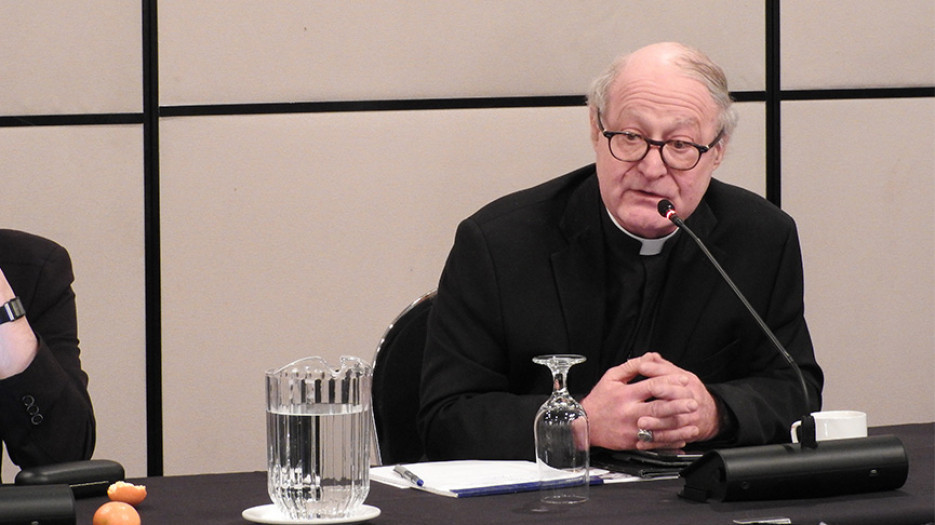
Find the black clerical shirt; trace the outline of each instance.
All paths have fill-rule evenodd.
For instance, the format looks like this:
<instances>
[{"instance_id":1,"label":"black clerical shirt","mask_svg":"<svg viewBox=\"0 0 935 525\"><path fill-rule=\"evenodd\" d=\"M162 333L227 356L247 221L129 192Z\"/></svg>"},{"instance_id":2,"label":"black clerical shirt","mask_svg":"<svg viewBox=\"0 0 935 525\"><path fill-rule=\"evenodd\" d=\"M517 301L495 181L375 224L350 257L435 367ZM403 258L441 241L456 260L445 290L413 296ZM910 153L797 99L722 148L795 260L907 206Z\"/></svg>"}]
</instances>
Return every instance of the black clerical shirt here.
<instances>
[{"instance_id":1,"label":"black clerical shirt","mask_svg":"<svg viewBox=\"0 0 935 525\"><path fill-rule=\"evenodd\" d=\"M605 319L601 360L602 369L606 369L653 350L648 347L657 313L657 298L665 280L665 271L673 242L666 242L660 253L651 255L640 255L643 243L620 229L605 211L602 223L605 248L607 278Z\"/></svg>"}]
</instances>

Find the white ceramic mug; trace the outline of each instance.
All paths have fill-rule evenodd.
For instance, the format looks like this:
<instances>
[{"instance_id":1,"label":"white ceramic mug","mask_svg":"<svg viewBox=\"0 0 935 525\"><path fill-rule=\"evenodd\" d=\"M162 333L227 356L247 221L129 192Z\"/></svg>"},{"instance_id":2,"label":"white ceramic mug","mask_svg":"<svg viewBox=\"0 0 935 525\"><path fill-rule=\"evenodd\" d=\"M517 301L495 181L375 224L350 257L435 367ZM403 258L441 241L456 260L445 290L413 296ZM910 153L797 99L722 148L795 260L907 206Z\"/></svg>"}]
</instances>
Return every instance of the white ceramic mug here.
<instances>
[{"instance_id":1,"label":"white ceramic mug","mask_svg":"<svg viewBox=\"0 0 935 525\"><path fill-rule=\"evenodd\" d=\"M834 410L828 411L815 412L811 414L815 420L817 441L865 437L867 436L867 417L865 412L849 410ZM801 425L801 421L795 421L791 427L791 436L793 444L799 442L797 430Z\"/></svg>"}]
</instances>

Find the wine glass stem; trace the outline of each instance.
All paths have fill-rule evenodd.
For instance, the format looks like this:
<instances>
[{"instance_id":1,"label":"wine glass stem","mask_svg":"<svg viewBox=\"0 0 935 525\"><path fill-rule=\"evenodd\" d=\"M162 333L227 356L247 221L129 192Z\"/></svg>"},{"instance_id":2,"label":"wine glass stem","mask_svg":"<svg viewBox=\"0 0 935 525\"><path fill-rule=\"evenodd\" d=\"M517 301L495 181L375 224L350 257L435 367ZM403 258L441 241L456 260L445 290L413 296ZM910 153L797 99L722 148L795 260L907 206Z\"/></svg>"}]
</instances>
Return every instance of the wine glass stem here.
<instances>
[{"instance_id":1,"label":"wine glass stem","mask_svg":"<svg viewBox=\"0 0 935 525\"><path fill-rule=\"evenodd\" d=\"M553 370L553 392L564 392L566 389L566 376L568 369L566 368L562 367Z\"/></svg>"}]
</instances>

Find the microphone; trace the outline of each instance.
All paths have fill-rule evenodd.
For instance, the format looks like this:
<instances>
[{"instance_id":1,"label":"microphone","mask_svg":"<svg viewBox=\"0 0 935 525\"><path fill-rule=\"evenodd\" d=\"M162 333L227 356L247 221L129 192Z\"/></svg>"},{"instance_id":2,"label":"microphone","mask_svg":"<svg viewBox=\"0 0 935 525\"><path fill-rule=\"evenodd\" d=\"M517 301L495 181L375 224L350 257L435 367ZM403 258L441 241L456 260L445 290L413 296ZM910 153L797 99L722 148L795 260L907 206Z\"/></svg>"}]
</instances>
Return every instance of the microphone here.
<instances>
[{"instance_id":1,"label":"microphone","mask_svg":"<svg viewBox=\"0 0 935 525\"><path fill-rule=\"evenodd\" d=\"M705 501L710 498L723 500L793 499L896 489L905 483L908 473L908 458L904 447L896 436L882 436L826 441L819 445L816 439L815 420L809 411L810 395L801 369L698 236L686 225L669 200L663 199L658 202L657 211L690 237L718 272L758 325L763 333L796 374L801 386L806 414L801 419L799 444L785 444L745 447L709 451L681 472L686 484L679 496L696 501Z\"/></svg>"},{"instance_id":2,"label":"microphone","mask_svg":"<svg viewBox=\"0 0 935 525\"><path fill-rule=\"evenodd\" d=\"M803 375L799 366L741 292L723 268L693 231L685 225L684 221L677 214L672 203L666 199L660 200L657 207L660 214L672 222L680 229L687 233L719 273L759 326L761 330L779 353L787 362L794 371L801 385L806 414L801 417L800 435L799 440L805 448L817 448L816 433L814 417L810 414L809 409L811 405L809 392Z\"/></svg>"}]
</instances>

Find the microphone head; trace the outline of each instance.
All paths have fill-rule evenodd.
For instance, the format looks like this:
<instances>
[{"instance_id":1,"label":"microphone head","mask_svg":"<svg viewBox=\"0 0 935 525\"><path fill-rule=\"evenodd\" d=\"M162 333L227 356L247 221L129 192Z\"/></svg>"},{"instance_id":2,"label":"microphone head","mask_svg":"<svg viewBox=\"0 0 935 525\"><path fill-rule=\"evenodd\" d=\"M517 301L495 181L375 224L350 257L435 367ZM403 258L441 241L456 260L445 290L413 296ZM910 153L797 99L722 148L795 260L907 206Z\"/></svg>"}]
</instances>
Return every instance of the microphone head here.
<instances>
[{"instance_id":1,"label":"microphone head","mask_svg":"<svg viewBox=\"0 0 935 525\"><path fill-rule=\"evenodd\" d=\"M668 219L670 212L674 214L674 205L667 199L663 199L658 202L657 209L660 215Z\"/></svg>"}]
</instances>

